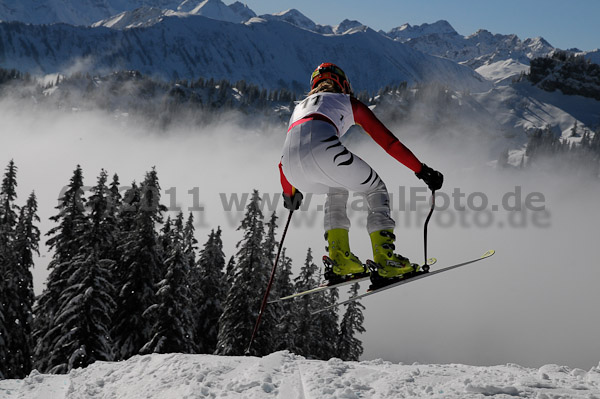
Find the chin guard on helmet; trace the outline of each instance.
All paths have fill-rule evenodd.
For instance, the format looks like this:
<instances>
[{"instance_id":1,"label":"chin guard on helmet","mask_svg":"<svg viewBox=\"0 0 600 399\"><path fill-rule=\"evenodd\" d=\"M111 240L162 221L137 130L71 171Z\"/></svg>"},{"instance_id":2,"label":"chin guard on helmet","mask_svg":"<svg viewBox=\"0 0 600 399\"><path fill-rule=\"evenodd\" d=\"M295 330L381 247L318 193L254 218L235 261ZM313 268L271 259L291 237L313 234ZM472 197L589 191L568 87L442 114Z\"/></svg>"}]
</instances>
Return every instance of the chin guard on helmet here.
<instances>
[{"instance_id":1,"label":"chin guard on helmet","mask_svg":"<svg viewBox=\"0 0 600 399\"><path fill-rule=\"evenodd\" d=\"M332 63L323 63L318 66L312 74L310 83L311 85L311 91L318 85L318 83L324 80L329 79L335 83L345 94L352 94L352 88L343 70L336 65Z\"/></svg>"}]
</instances>

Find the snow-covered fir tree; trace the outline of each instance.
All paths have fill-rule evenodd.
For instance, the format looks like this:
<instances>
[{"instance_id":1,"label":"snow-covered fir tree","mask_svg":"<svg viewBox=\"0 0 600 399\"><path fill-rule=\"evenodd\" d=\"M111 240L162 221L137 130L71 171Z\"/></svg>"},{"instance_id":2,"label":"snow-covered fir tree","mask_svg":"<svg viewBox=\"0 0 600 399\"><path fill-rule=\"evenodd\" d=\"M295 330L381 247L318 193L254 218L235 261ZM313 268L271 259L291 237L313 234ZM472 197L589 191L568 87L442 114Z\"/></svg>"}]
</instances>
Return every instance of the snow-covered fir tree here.
<instances>
[{"instance_id":1,"label":"snow-covered fir tree","mask_svg":"<svg viewBox=\"0 0 600 399\"><path fill-rule=\"evenodd\" d=\"M198 241L195 237L194 217L192 213L190 212L183 228L183 246L184 252L188 260L189 264L190 270L195 266L196 262L196 254Z\"/></svg>"},{"instance_id":2,"label":"snow-covered fir tree","mask_svg":"<svg viewBox=\"0 0 600 399\"><path fill-rule=\"evenodd\" d=\"M57 208L59 213L49 219L59 224L47 232L50 237L46 244L55 252L48 266L50 273L46 283L46 287L34 307L35 316L33 337L36 342L34 353L34 367L41 372L48 372L54 365L50 362L50 358L62 358L54 353L57 335L51 333L55 328L55 319L58 313L61 296L68 286L68 280L73 272L72 261L84 244L83 237L89 226L85 213L85 199L83 195L83 174L79 164L74 172Z\"/></svg>"},{"instance_id":3,"label":"snow-covered fir tree","mask_svg":"<svg viewBox=\"0 0 600 399\"><path fill-rule=\"evenodd\" d=\"M196 346L194 340L190 289L188 284L189 272L189 263L183 247L183 237L182 214L180 213L173 225L173 229L168 232L170 239L162 242L168 242L170 246L164 249L168 254L165 264L166 272L164 278L157 284L156 303L148 307L142 316L152 320L151 338L140 350L140 354L159 353L196 353Z\"/></svg>"},{"instance_id":4,"label":"snow-covered fir tree","mask_svg":"<svg viewBox=\"0 0 600 399\"><path fill-rule=\"evenodd\" d=\"M362 342L354 336L358 333L361 334L365 332L364 324L364 317L362 311L365 307L358 301L354 301L347 304L345 312L340 325L340 330L337 342L337 357L343 360L350 361L357 361L363 352ZM357 283L351 285L349 292L349 296L357 296L360 285Z\"/></svg>"},{"instance_id":5,"label":"snow-covered fir tree","mask_svg":"<svg viewBox=\"0 0 600 399\"><path fill-rule=\"evenodd\" d=\"M321 339L321 333L318 328L317 324L313 322L313 317L311 313L314 309L314 300L313 296L304 296L295 300L296 312L297 315L295 329L295 335L292 352L308 357L313 357L317 356L318 349L316 344L316 340ZM313 262L312 250L309 248L307 252L307 256L298 276L294 279L295 291L299 292L314 288L319 283L318 269L317 265Z\"/></svg>"},{"instance_id":6,"label":"snow-covered fir tree","mask_svg":"<svg viewBox=\"0 0 600 399\"><path fill-rule=\"evenodd\" d=\"M268 259L272 264L275 259L278 245L276 237L277 221L278 217L276 216L276 212L273 212L268 223L266 225L267 230L264 242L265 253Z\"/></svg>"},{"instance_id":7,"label":"snow-covered fir tree","mask_svg":"<svg viewBox=\"0 0 600 399\"><path fill-rule=\"evenodd\" d=\"M199 353L214 353L217 346L217 338L219 330L219 319L223 312L223 303L227 294L224 270L225 258L221 236L222 232L219 226L216 232L212 230L201 252L197 263L193 269L195 301L197 305L197 311L195 315L197 342L199 349Z\"/></svg>"},{"instance_id":8,"label":"snow-covered fir tree","mask_svg":"<svg viewBox=\"0 0 600 399\"><path fill-rule=\"evenodd\" d=\"M126 359L139 353L140 349L151 339L152 321L143 316L144 311L156 302L155 291L155 285L164 277L164 263L156 229L157 224L162 223L162 214L166 209L160 202L160 187L156 170L154 169L147 173L144 181L138 189L133 189L124 197L122 214L131 212L125 222L128 229L122 234L120 249L122 256L118 263L116 274L119 278L116 299L117 306L113 321L112 335L117 360ZM140 199L136 204L135 199Z\"/></svg>"},{"instance_id":9,"label":"snow-covered fir tree","mask_svg":"<svg viewBox=\"0 0 600 399\"><path fill-rule=\"evenodd\" d=\"M243 238L237 245L238 250L235 265L232 270L231 285L223 306L223 313L219 321L219 327L217 348L215 353L221 355L242 355L246 351L260 307L265 286L263 277L266 269L270 269L268 259L264 251L263 245L264 230L263 217L259 204L261 200L258 191L254 190L250 203L247 206L245 216L238 230L243 230ZM262 328L259 332L252 349L252 355L265 353L273 343L272 332Z\"/></svg>"},{"instance_id":10,"label":"snow-covered fir tree","mask_svg":"<svg viewBox=\"0 0 600 399\"><path fill-rule=\"evenodd\" d=\"M17 285L19 277L16 268L16 260L12 248L14 241L19 208L15 203L17 196L16 190L17 184L17 167L12 159L5 170L0 191L0 270L2 278L0 292L0 318L3 323L0 329L0 359L2 363L0 367L0 373L9 379L16 375L16 371L19 362L16 358L17 354L12 352L19 349L14 346L14 336L20 334L20 327L17 322L20 305L16 296Z\"/></svg>"},{"instance_id":11,"label":"snow-covered fir tree","mask_svg":"<svg viewBox=\"0 0 600 399\"><path fill-rule=\"evenodd\" d=\"M86 227L81 233L82 246L73 255L71 260L66 260L61 267L65 272L66 287L59 297L58 306L53 323L53 327L47 334L48 339L52 344L48 365L52 373L65 373L75 368L84 367L99 360L104 361L114 360L109 335L111 319L115 306L113 298L114 290L111 280L110 271L114 262L106 257L110 254L108 249L114 244L115 232L115 224L112 213L108 211L109 194L106 171L102 170L98 179L97 185L92 188L92 194L87 202L89 213Z\"/></svg>"},{"instance_id":12,"label":"snow-covered fir tree","mask_svg":"<svg viewBox=\"0 0 600 399\"><path fill-rule=\"evenodd\" d=\"M320 334L315 337L313 357L324 360L337 356L336 344L339 333L337 308L332 308L319 313L313 316L313 322L317 330ZM338 289L336 288L324 292L313 295L313 305L315 309L322 308L334 304L338 301L339 295Z\"/></svg>"},{"instance_id":13,"label":"snow-covered fir tree","mask_svg":"<svg viewBox=\"0 0 600 399\"><path fill-rule=\"evenodd\" d=\"M225 275L226 287L225 291L228 292L231 287L232 283L234 279L235 267L235 256L231 256L228 261L227 264L225 271Z\"/></svg>"},{"instance_id":14,"label":"snow-covered fir tree","mask_svg":"<svg viewBox=\"0 0 600 399\"><path fill-rule=\"evenodd\" d=\"M277 341L276 350L288 350L293 347L295 331L295 321L297 317L295 313L296 308L293 301L288 300L274 303L268 306L278 306L277 313L281 315L278 323L276 339ZM280 257L279 263L276 274L274 284L274 289L280 297L290 295L294 292L294 286L292 280L292 259L286 256L286 248L283 248Z\"/></svg>"},{"instance_id":15,"label":"snow-covered fir tree","mask_svg":"<svg viewBox=\"0 0 600 399\"><path fill-rule=\"evenodd\" d=\"M108 200L106 214L106 223L110 224L113 229L114 227L114 241L110 247L106 248L107 252L105 255L107 259L112 259L115 263L120 259L121 255L118 249L118 244L121 232L121 226L120 213L122 206L122 197L120 191L120 184L118 175L114 174L111 182L109 186Z\"/></svg>"},{"instance_id":16,"label":"snow-covered fir tree","mask_svg":"<svg viewBox=\"0 0 600 399\"><path fill-rule=\"evenodd\" d=\"M87 207L90 212L89 217L93 234L87 235L85 244L92 246L98 252L98 256L102 259L114 260L115 255L114 251L118 238L118 231L119 231L117 211L114 206L114 192L106 186L108 175L105 170L101 170L96 186L92 188L92 194L87 202Z\"/></svg>"},{"instance_id":17,"label":"snow-covered fir tree","mask_svg":"<svg viewBox=\"0 0 600 399\"><path fill-rule=\"evenodd\" d=\"M40 220L37 214L37 200L34 192L30 194L25 206L21 207L11 248L12 255L11 259L10 272L3 275L12 280L13 292L10 293L14 310L8 313L16 316L15 322L10 330L10 340L9 351L11 359L11 368L8 374L9 378L24 378L32 369L33 342L31 337L33 325L33 306L35 298L33 286L33 279L31 270L34 265L34 254L39 254L40 231L36 225Z\"/></svg>"},{"instance_id":18,"label":"snow-covered fir tree","mask_svg":"<svg viewBox=\"0 0 600 399\"><path fill-rule=\"evenodd\" d=\"M7 374L8 356L8 352L7 343L8 334L6 330L6 320L2 309L0 309L0 379L4 379ZM0 282L0 296L4 296L5 285Z\"/></svg>"},{"instance_id":19,"label":"snow-covered fir tree","mask_svg":"<svg viewBox=\"0 0 600 399\"><path fill-rule=\"evenodd\" d=\"M266 232L263 245L267 262L260 270L258 274L260 278L258 295L262 302L265 292L270 281L278 248L278 244L276 236L277 222L277 217L274 211L266 225ZM265 345L262 350L261 355L266 355L276 350L277 346L278 329L283 315L281 306L275 305L267 305L262 316L260 328L262 336L269 335L273 337L267 341L265 339ZM274 279L270 291L270 298L276 298L280 296L277 285Z\"/></svg>"},{"instance_id":20,"label":"snow-covered fir tree","mask_svg":"<svg viewBox=\"0 0 600 399\"><path fill-rule=\"evenodd\" d=\"M140 200L140 190L136 183L132 182L131 186L120 200L117 200L119 205L114 211L117 219L117 243L113 249L113 258L115 262L111 271L112 279L115 290L115 300L126 281L128 267L124 264L125 258L122 251L123 249L123 244L127 238L132 236L135 225L135 219ZM114 184L111 184L111 198L115 198ZM112 337L115 319L113 316L113 325L111 328L111 335Z\"/></svg>"},{"instance_id":21,"label":"snow-covered fir tree","mask_svg":"<svg viewBox=\"0 0 600 399\"><path fill-rule=\"evenodd\" d=\"M174 236L173 232L174 224L169 215L161 228L159 233L158 239L160 246L161 253L165 258L170 256L170 251L173 247L173 240Z\"/></svg>"}]
</instances>

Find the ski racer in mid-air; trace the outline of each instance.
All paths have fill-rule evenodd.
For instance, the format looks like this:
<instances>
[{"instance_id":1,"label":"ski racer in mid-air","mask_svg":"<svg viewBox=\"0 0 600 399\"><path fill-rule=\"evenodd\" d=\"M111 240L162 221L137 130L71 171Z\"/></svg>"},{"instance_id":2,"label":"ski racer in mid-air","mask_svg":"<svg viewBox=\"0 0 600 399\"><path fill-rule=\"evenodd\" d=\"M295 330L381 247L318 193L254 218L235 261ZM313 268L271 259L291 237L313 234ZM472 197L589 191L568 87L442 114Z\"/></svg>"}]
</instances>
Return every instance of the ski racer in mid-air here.
<instances>
[{"instance_id":1,"label":"ski racer in mid-air","mask_svg":"<svg viewBox=\"0 0 600 399\"><path fill-rule=\"evenodd\" d=\"M344 72L334 64L325 62L316 68L311 77L311 90L306 98L296 106L291 117L281 159L279 166L285 206L292 211L298 209L303 197L301 191L327 195L324 211L325 238L328 242L329 257L333 262L332 270L335 276L343 277L357 275L368 272L361 261L350 251L349 236L350 221L346 212L349 190L364 194L368 206L367 229L371 239L374 260L379 277L386 278L397 277L414 270L407 258L393 252L395 248L394 221L390 215L389 199L386 186L376 172L363 160L351 152L339 140L355 124L359 125L389 154L410 169L434 191L440 189L443 183L443 175L424 164L387 129L368 107L353 96L351 86Z\"/></svg>"}]
</instances>

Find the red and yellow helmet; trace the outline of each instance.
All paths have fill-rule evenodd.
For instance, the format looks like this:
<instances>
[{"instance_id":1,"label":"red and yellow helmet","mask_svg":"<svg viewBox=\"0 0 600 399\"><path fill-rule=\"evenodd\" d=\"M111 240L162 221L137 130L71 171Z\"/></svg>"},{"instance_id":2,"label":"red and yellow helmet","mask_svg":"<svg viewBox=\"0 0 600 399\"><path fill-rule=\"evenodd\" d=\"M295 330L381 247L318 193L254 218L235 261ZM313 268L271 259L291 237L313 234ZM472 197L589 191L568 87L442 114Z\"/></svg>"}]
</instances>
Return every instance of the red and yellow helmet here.
<instances>
[{"instance_id":1,"label":"red and yellow helmet","mask_svg":"<svg viewBox=\"0 0 600 399\"><path fill-rule=\"evenodd\" d=\"M318 83L326 79L329 79L339 86L342 91L346 94L352 94L352 89L350 84L343 70L336 65L332 63L323 63L318 66L312 74L310 83L312 91L318 84Z\"/></svg>"}]
</instances>

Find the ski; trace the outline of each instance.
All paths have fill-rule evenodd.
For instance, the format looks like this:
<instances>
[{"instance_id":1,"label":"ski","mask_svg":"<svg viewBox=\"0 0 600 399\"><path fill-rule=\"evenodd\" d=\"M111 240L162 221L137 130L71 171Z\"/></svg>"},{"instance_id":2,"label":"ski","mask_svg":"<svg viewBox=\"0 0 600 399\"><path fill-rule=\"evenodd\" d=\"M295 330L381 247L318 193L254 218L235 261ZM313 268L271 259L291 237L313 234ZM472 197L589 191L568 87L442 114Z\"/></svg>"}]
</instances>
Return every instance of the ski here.
<instances>
[{"instance_id":1,"label":"ski","mask_svg":"<svg viewBox=\"0 0 600 399\"><path fill-rule=\"evenodd\" d=\"M268 302L269 304L292 299L308 295L317 293L351 284L361 282L370 279L370 274L368 273L364 273L352 276L341 281L335 283L331 283L327 281L317 287L304 291L293 294L273 300ZM434 258L429 258L427 266L435 264L437 260ZM323 256L323 262L327 265L331 262L327 256Z\"/></svg>"},{"instance_id":2,"label":"ski","mask_svg":"<svg viewBox=\"0 0 600 399\"><path fill-rule=\"evenodd\" d=\"M349 284L361 282L367 280L371 277L367 274L368 275L361 275L361 277L350 278L339 283L333 284L329 284L325 283L309 290L304 291L300 292L273 300L268 302L269 304L292 299L315 293L321 292L335 288L341 287Z\"/></svg>"},{"instance_id":3,"label":"ski","mask_svg":"<svg viewBox=\"0 0 600 399\"><path fill-rule=\"evenodd\" d=\"M326 254L322 259L325 267L325 271L324 275L326 279L324 282L317 287L296 293L270 301L269 303L273 303L296 298L311 294L313 294L353 283L360 282L369 279L370 277L369 269L365 266L365 272L349 276L339 277L334 275L332 269L334 262Z\"/></svg>"},{"instance_id":4,"label":"ski","mask_svg":"<svg viewBox=\"0 0 600 399\"><path fill-rule=\"evenodd\" d=\"M391 283L373 289L369 289L364 293L357 295L346 300L324 308L312 312L313 315L360 299L364 298L373 294L411 282L419 280L423 278L441 273L467 265L489 258L495 253L495 250L489 250L481 256L481 257L457 264L431 272L425 271L419 271L414 273L409 277L404 277L400 279L390 279Z\"/></svg>"}]
</instances>

